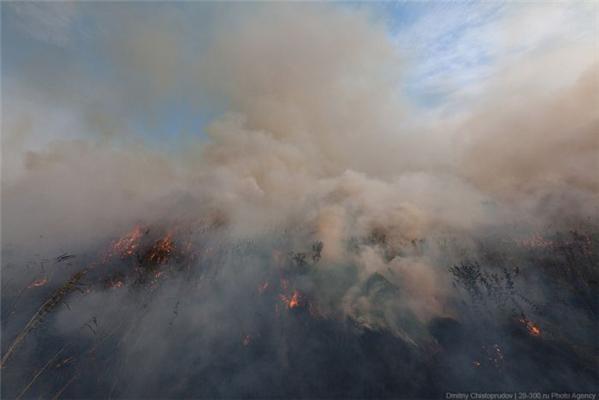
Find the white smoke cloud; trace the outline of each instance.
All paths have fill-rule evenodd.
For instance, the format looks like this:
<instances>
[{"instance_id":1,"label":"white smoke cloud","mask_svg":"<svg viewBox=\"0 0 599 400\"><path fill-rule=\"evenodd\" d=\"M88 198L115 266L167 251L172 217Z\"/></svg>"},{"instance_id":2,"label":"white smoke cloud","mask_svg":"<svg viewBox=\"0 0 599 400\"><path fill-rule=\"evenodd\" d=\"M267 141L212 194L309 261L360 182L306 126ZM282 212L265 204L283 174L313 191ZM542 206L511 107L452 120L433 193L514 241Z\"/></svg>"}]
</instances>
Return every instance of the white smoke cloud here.
<instances>
[{"instance_id":1,"label":"white smoke cloud","mask_svg":"<svg viewBox=\"0 0 599 400\"><path fill-rule=\"evenodd\" d=\"M227 14L211 34L200 57L178 57L176 24L158 24L150 36L132 26L125 41L112 42L115 68L134 69L137 75L157 84L149 93L156 96L187 83L226 100L228 112L214 120L208 129L209 140L196 155L157 155L140 145L122 146L81 142L53 143L46 150L26 152L24 176L3 186L3 242L28 247L31 238L44 234L58 247L69 241L88 244L131 220L186 216L193 219L218 213L234 238L259 237L298 226L297 245L323 241L323 265L356 264L361 271L355 286L344 299L344 309L350 314L369 305L354 292L375 272L399 279L406 288L400 303L425 319L445 313L446 277L434 258L416 249L417 241L441 234L467 235L485 227L519 221L531 211L541 220L555 217L555 209L569 209L576 219L591 216L599 187L596 174L598 142L596 66L572 85L550 94L530 92L524 96L488 90L460 120L440 118L423 124L434 128L418 130L403 123L414 111L400 92L403 64L387 28L364 10L350 10L328 5L266 5ZM351 240L370 237L376 240L350 251ZM182 208L176 200L182 192L194 199ZM548 195L552 200L550 213L544 208Z\"/></svg>"}]
</instances>

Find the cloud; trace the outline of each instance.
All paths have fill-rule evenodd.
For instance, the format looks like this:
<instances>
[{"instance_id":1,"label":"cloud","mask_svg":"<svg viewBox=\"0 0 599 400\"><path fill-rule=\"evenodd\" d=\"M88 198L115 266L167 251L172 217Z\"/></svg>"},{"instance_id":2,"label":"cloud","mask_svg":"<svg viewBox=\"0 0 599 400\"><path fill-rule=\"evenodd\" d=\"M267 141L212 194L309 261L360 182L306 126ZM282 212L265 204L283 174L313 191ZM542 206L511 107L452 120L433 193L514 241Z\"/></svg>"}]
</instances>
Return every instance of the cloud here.
<instances>
[{"instance_id":1,"label":"cloud","mask_svg":"<svg viewBox=\"0 0 599 400\"><path fill-rule=\"evenodd\" d=\"M81 34L73 29L78 16L78 4L75 2L20 2L6 5L15 19L16 25L24 32L31 36L32 38L58 46L67 46L76 34Z\"/></svg>"},{"instance_id":2,"label":"cloud","mask_svg":"<svg viewBox=\"0 0 599 400\"><path fill-rule=\"evenodd\" d=\"M472 96L481 95L480 87L488 80L502 74L502 69L523 63L534 54L538 55L565 48L578 47L590 48L594 45L596 33L595 19L599 10L591 3L579 2L577 3L525 4L470 3L433 5L427 6L425 12L409 25L400 28L395 34L397 43L410 59L412 67L407 85L408 89L413 95L433 99L432 106L453 106Z\"/></svg>"}]
</instances>

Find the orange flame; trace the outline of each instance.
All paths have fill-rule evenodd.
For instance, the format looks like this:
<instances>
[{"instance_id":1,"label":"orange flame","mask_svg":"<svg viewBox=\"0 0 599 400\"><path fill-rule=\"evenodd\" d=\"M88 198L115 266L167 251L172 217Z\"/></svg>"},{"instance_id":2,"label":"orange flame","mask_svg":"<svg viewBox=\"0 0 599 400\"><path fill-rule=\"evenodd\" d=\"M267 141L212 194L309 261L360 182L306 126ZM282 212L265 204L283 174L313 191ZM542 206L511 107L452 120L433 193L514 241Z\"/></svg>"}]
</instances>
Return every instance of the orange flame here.
<instances>
[{"instance_id":1,"label":"orange flame","mask_svg":"<svg viewBox=\"0 0 599 400\"><path fill-rule=\"evenodd\" d=\"M280 300L290 309L296 308L296 307L300 306L300 302L301 296L299 291L295 290L294 291L290 297L283 295L279 295Z\"/></svg>"},{"instance_id":2,"label":"orange flame","mask_svg":"<svg viewBox=\"0 0 599 400\"><path fill-rule=\"evenodd\" d=\"M143 235L143 231L141 225L136 225L133 229L118 240L113 244L112 249L109 255L119 254L122 257L130 256L134 254L139 245L140 240Z\"/></svg>"},{"instance_id":3,"label":"orange flame","mask_svg":"<svg viewBox=\"0 0 599 400\"><path fill-rule=\"evenodd\" d=\"M541 332L539 327L537 326L533 324L534 325L529 326L529 332L534 336L539 336Z\"/></svg>"},{"instance_id":4,"label":"orange flame","mask_svg":"<svg viewBox=\"0 0 599 400\"><path fill-rule=\"evenodd\" d=\"M167 261L170 256L174 250L174 243L172 239L170 232L164 238L157 241L150 251L148 255L148 259L153 262L161 264Z\"/></svg>"},{"instance_id":5,"label":"orange flame","mask_svg":"<svg viewBox=\"0 0 599 400\"><path fill-rule=\"evenodd\" d=\"M296 291L295 290L288 304L288 307L291 309L296 307L299 306L299 293Z\"/></svg>"},{"instance_id":6,"label":"orange flame","mask_svg":"<svg viewBox=\"0 0 599 400\"><path fill-rule=\"evenodd\" d=\"M540 328L538 325L531 321L524 318L519 319L519 320L526 328L530 335L535 336L540 336L541 332Z\"/></svg>"}]
</instances>

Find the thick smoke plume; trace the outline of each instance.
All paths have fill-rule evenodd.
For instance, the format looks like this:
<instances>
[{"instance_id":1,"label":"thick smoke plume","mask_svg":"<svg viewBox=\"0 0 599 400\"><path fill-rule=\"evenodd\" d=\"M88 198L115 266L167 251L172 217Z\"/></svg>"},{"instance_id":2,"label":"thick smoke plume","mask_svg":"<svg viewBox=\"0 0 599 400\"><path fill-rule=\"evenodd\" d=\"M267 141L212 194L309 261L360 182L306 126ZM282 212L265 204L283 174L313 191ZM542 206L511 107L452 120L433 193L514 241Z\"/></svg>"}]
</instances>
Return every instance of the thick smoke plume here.
<instances>
[{"instance_id":1,"label":"thick smoke plume","mask_svg":"<svg viewBox=\"0 0 599 400\"><path fill-rule=\"evenodd\" d=\"M125 135L51 142L45 149L25 151L20 161L3 167L2 208L3 279L3 355L39 306L75 272L85 267L87 284L68 307L53 308L47 321L30 333L3 367L3 395L17 397L32 378L15 367L38 369L64 346L68 347L55 361L73 357L72 366L62 366L37 378L24 397L64 390L67 397L434 397L451 390L597 390L596 347L590 336L597 323L597 205L599 201L599 65L593 53L580 62L582 73L565 86L516 94L519 80L506 75L485 86L457 117L444 114L422 116L402 95L401 82L407 65L382 20L364 10L308 4L304 5L264 5L225 13L207 37L197 38L202 53L194 58L180 45L177 15L168 15L150 31L126 13L118 17L130 20L123 40L103 39L120 74L132 78L122 97L142 105L158 96L169 97L185 85L222 101L228 111L213 118L206 131L209 138L177 152L159 152ZM22 153L18 138L28 117L9 115L3 126L3 153ZM573 268L578 277L561 285L552 268L557 262ZM143 265L151 265L151 279L132 276ZM44 287L22 290L37 279L48 279ZM568 317L572 323L565 334L557 326ZM75 254L68 266L56 255ZM557 306L549 294L553 289L562 294ZM547 353L559 367L544 366ZM168 266L168 280L159 280L163 266ZM589 348L591 360L577 346Z\"/></svg>"}]
</instances>

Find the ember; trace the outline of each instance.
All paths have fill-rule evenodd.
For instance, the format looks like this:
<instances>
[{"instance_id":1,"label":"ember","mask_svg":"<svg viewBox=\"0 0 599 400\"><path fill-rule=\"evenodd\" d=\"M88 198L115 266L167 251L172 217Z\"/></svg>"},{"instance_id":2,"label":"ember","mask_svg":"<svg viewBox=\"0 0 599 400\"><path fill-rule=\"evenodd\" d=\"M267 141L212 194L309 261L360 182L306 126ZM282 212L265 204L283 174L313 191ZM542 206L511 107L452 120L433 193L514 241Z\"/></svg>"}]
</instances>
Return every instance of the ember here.
<instances>
[{"instance_id":1,"label":"ember","mask_svg":"<svg viewBox=\"0 0 599 400\"><path fill-rule=\"evenodd\" d=\"M290 297L285 295L279 295L280 300L288 307L286 308L292 309L296 308L300 306L301 299L301 295L299 291L295 289Z\"/></svg>"},{"instance_id":2,"label":"ember","mask_svg":"<svg viewBox=\"0 0 599 400\"><path fill-rule=\"evenodd\" d=\"M168 261L174 250L174 243L172 239L171 234L167 234L165 237L157 241L153 247L149 251L147 255L147 259L151 262L158 264L162 264Z\"/></svg>"},{"instance_id":3,"label":"ember","mask_svg":"<svg viewBox=\"0 0 599 400\"><path fill-rule=\"evenodd\" d=\"M141 226L137 225L131 231L126 234L120 239L116 241L113 245L109 255L119 254L121 257L132 256L135 252L139 245L140 240L143 236L144 232Z\"/></svg>"},{"instance_id":4,"label":"ember","mask_svg":"<svg viewBox=\"0 0 599 400\"><path fill-rule=\"evenodd\" d=\"M520 318L519 320L526 328L530 335L535 336L540 336L541 332L539 326L531 321L524 318Z\"/></svg>"},{"instance_id":5,"label":"ember","mask_svg":"<svg viewBox=\"0 0 599 400\"><path fill-rule=\"evenodd\" d=\"M288 307L291 309L296 307L299 306L299 295L297 291L294 291L294 292L289 302Z\"/></svg>"}]
</instances>

